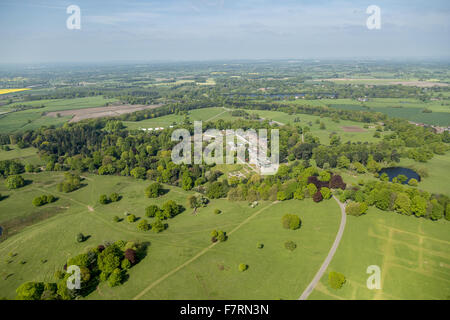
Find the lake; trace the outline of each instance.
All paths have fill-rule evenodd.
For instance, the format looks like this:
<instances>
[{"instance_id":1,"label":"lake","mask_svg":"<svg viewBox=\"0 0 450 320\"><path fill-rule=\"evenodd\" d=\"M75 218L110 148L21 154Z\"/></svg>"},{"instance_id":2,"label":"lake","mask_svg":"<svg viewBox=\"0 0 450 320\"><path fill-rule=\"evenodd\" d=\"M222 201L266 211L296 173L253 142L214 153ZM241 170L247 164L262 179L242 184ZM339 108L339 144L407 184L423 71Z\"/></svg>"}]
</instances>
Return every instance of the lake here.
<instances>
[{"instance_id":1,"label":"lake","mask_svg":"<svg viewBox=\"0 0 450 320\"><path fill-rule=\"evenodd\" d=\"M409 180L413 178L420 182L421 179L419 175L413 170L408 168L400 167L388 167L390 168L385 168L379 171L380 175L384 173L388 174L389 180L391 182L393 178L398 176L399 175L404 175L408 178L404 184L408 184Z\"/></svg>"}]
</instances>

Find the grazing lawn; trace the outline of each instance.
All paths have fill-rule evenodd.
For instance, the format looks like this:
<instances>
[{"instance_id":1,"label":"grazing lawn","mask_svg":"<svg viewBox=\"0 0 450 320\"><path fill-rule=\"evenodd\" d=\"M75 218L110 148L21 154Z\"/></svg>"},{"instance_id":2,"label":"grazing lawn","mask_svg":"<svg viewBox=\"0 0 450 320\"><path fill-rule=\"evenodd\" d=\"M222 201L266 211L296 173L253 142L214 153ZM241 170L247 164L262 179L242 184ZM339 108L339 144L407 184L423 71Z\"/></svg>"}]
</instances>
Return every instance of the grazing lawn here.
<instances>
[{"instance_id":1,"label":"grazing lawn","mask_svg":"<svg viewBox=\"0 0 450 320\"><path fill-rule=\"evenodd\" d=\"M308 299L450 299L450 256L449 247L450 243L449 222L444 220L435 222L410 216L405 216L390 212L383 212L375 208L370 208L367 214L359 217L348 216L347 223L341 243L327 271L316 288ZM365 284L369 276L366 272L369 265L378 265L381 269L381 290L369 290ZM328 274L332 271L337 271L345 275L347 281L341 289L336 290L331 288L328 283Z\"/></svg>"},{"instance_id":2,"label":"grazing lawn","mask_svg":"<svg viewBox=\"0 0 450 320\"><path fill-rule=\"evenodd\" d=\"M413 169L417 168L421 168L425 169L428 175L427 177L422 177L421 181L418 188L434 193L442 193L450 196L450 177L449 173L450 167L450 151L444 155L435 155L432 159L425 163L420 163L415 161L411 159L402 159L400 163L401 166L409 167Z\"/></svg>"},{"instance_id":3,"label":"grazing lawn","mask_svg":"<svg viewBox=\"0 0 450 320\"><path fill-rule=\"evenodd\" d=\"M137 297L141 299L205 299L209 298L240 299L296 299L307 286L328 252L338 229L340 213L337 204L332 200L317 204L309 200L300 201L294 200L279 203L261 202L253 209L245 202L229 202L225 200L214 200L205 208L198 209L196 216L186 204L187 196L194 193L167 186L168 192L156 200L145 198L144 189L150 182L124 177L86 175L86 186L67 194L57 193L55 183L61 179L60 173L45 173L24 176L32 179L33 183L21 189L7 192L10 197L0 202L2 215L0 224L22 215L17 213L19 206L29 216L35 215L35 209L31 207L31 198L42 193L50 193L60 198L52 204L43 206L39 209L52 213L52 207L60 207L61 211L25 227L17 233L0 242L0 295L13 299L17 286L26 281L55 281L52 277L54 271L62 267L67 259L101 243L120 239L142 241L150 244L146 258L129 271L129 280L119 287L111 288L103 284L87 298L96 299L131 299ZM152 220L144 215L145 207L155 203L160 205L170 199L185 206L186 210L168 221L168 229L158 234L151 231L140 231L136 228L137 222L129 223L125 220L113 222L113 215L125 218L124 212L134 213L138 218ZM281 218L286 213L299 214L303 222L301 229L293 231L282 229ZM214 229L226 231L229 237L226 242L218 243L211 248L210 233ZM119 202L102 205L98 202L99 194L107 194L119 192L123 197ZM298 247L292 252L284 248L285 241L295 241ZM86 242L76 243L76 235L80 232L90 237ZM238 270L239 263L249 264L249 269L243 273ZM264 248L258 250L257 243L264 243ZM220 209L222 214L214 214L214 209ZM17 254L10 259L9 253Z\"/></svg>"},{"instance_id":4,"label":"grazing lawn","mask_svg":"<svg viewBox=\"0 0 450 320\"><path fill-rule=\"evenodd\" d=\"M167 128L170 125L182 123L184 119L184 115L169 114L171 115L168 115L156 118L139 121L125 121L124 123L128 129L154 128L159 127ZM193 110L189 111L188 117L190 121L215 121L221 119L229 121L237 118L231 116L231 111L218 107L213 107L211 108L206 108Z\"/></svg>"},{"instance_id":5,"label":"grazing lawn","mask_svg":"<svg viewBox=\"0 0 450 320\"><path fill-rule=\"evenodd\" d=\"M16 145L7 145L12 149L8 151L0 150L0 161L5 160L9 160L16 159L25 164L29 163L35 165L42 163L37 154L37 149L33 147L29 147L21 149Z\"/></svg>"}]
</instances>

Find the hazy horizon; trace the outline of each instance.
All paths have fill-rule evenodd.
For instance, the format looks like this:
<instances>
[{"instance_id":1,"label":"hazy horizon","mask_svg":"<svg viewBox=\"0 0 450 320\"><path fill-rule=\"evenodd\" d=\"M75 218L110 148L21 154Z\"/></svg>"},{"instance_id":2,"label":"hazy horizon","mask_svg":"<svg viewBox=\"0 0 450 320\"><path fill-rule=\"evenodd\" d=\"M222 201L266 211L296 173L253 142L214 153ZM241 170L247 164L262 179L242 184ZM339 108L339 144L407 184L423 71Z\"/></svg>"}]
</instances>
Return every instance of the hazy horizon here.
<instances>
[{"instance_id":1,"label":"hazy horizon","mask_svg":"<svg viewBox=\"0 0 450 320\"><path fill-rule=\"evenodd\" d=\"M162 0L64 1L0 0L0 35L3 41L3 47L0 53L0 64L69 63L132 63L220 61L301 60L332 60L439 59L448 60L450 45L450 2L443 0L436 0L423 3L417 0L409 1L369 1L322 0L318 1L230 0ZM70 15L65 12L69 5L77 5L81 10L81 30L69 30L66 26L66 21ZM366 25L367 17L366 8L371 5L379 6L381 10L381 29L369 30Z\"/></svg>"}]
</instances>

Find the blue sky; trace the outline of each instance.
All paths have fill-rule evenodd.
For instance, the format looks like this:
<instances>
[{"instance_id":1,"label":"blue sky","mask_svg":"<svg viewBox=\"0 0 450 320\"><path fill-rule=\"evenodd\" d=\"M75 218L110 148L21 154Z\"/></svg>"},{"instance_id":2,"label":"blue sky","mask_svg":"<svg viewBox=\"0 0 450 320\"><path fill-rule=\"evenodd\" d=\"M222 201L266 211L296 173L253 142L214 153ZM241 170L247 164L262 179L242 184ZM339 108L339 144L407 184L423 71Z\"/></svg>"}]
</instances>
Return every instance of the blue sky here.
<instances>
[{"instance_id":1,"label":"blue sky","mask_svg":"<svg viewBox=\"0 0 450 320\"><path fill-rule=\"evenodd\" d=\"M106 1L82 0L0 0L0 36L1 42L0 59L2 63L41 62L72 62L180 60L266 59L313 58L376 58L393 57L398 58L449 57L450 41L450 0L407 1L393 0L348 1L338 0L194 0L110 0ZM366 26L366 9L370 4L381 7L381 30L368 30ZM81 8L81 30L67 30L66 25L67 15L66 8L73 3Z\"/></svg>"}]
</instances>

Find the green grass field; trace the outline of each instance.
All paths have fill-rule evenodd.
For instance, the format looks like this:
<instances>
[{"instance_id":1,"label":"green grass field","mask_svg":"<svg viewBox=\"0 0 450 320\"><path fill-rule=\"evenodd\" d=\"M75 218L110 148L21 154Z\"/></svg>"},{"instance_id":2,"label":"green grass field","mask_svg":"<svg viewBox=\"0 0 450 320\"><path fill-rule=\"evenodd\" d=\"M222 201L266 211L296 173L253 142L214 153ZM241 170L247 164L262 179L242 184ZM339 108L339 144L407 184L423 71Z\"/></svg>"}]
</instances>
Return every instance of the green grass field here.
<instances>
[{"instance_id":1,"label":"green grass field","mask_svg":"<svg viewBox=\"0 0 450 320\"><path fill-rule=\"evenodd\" d=\"M441 299L445 300L450 299L450 254L448 249L450 244L449 222L444 220L435 222L428 220L405 216L390 212L383 212L374 208L370 208L367 214L359 217L349 216L343 238L335 255L327 271L316 288L308 299ZM378 265L381 270L381 290L368 290L366 283L369 276L366 272L369 265ZM347 280L343 287L337 290L330 288L328 281L328 274L331 270L343 273Z\"/></svg>"},{"instance_id":2,"label":"green grass field","mask_svg":"<svg viewBox=\"0 0 450 320\"><path fill-rule=\"evenodd\" d=\"M106 99L101 96L92 97L68 99L40 100L20 103L29 106L39 106L43 105L46 107L13 112L12 111L17 104L13 104L0 107L0 133L6 133L31 129L36 129L44 125L60 125L69 120L71 117L62 117L58 118L42 116L43 112L59 111L75 109L94 108L104 106L105 104L117 101L116 99Z\"/></svg>"},{"instance_id":3,"label":"green grass field","mask_svg":"<svg viewBox=\"0 0 450 320\"><path fill-rule=\"evenodd\" d=\"M35 215L37 210L31 206L32 197L44 193L51 193L60 198L48 207L44 206L40 210L52 212L59 208L57 213L26 227L0 243L0 288L1 296L13 298L17 287L25 281L36 280L52 281L53 272L62 266L68 258L107 240L115 241L119 239L144 241L150 244L147 257L129 271L130 279L120 287L111 288L103 284L87 298L96 299L131 299L137 297L144 299L252 299L295 299L305 288L325 257L334 239L338 227L340 214L337 204L331 200L317 205L310 200L275 203L263 202L253 209L246 202L235 203L224 200L214 200L205 208L200 209L195 216L189 208L168 222L170 228L158 234L136 230L136 223L130 224L124 220L115 224L112 220L113 216L125 217L124 212L128 211L143 219L146 206L172 199L186 206L186 200L189 193L174 187L165 195L157 199L147 199L144 194L144 189L149 182L122 177L87 175L85 181L87 186L68 194L57 193L55 183L61 178L59 173L44 173L23 175L34 182L19 190L2 192L9 197L0 202L1 208L0 225L12 219ZM303 219L303 227L299 230L294 231L282 229L281 216L286 213L296 213ZM229 239L210 248L210 232L213 228L228 232ZM120 202L100 206L98 199L100 194L118 192L124 196ZM291 252L284 248L284 242L289 240L297 242L297 249ZM91 237L85 243L76 243L76 236L80 231ZM249 264L249 269L243 273L238 271L238 263ZM9 253L18 254L7 263ZM213 214L215 208L222 210L222 215ZM265 244L263 249L256 248L259 242Z\"/></svg>"},{"instance_id":4,"label":"green grass field","mask_svg":"<svg viewBox=\"0 0 450 320\"><path fill-rule=\"evenodd\" d=\"M22 149L18 148L17 145L7 145L12 149L9 151L0 150L0 161L3 160L8 160L17 159L26 164L31 163L29 164L37 165L42 163L37 154L37 149L33 147L29 147Z\"/></svg>"}]
</instances>

